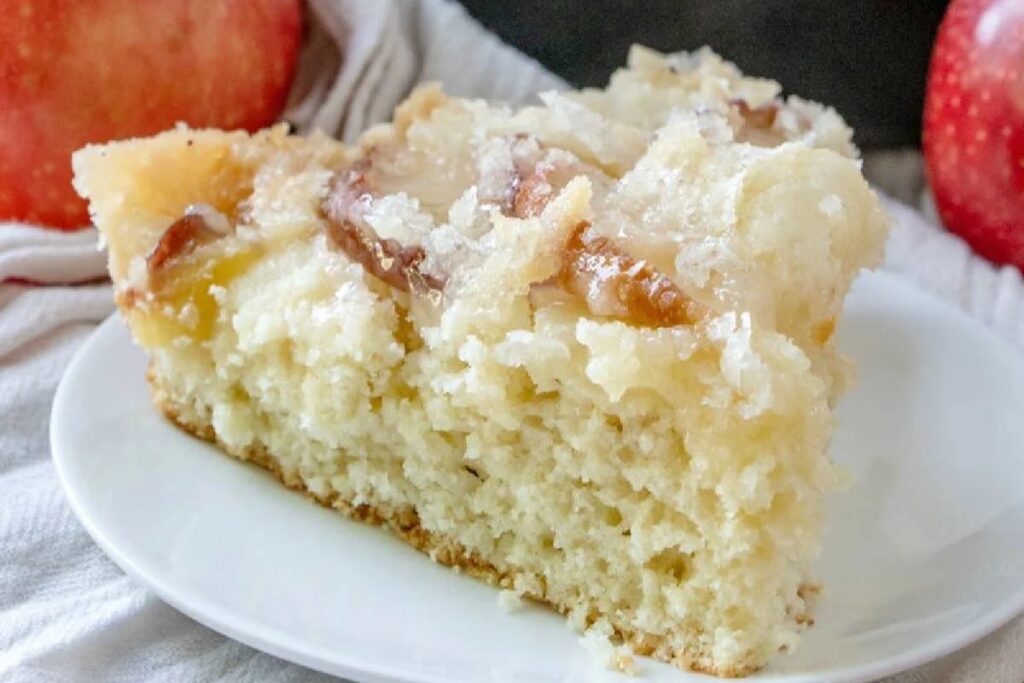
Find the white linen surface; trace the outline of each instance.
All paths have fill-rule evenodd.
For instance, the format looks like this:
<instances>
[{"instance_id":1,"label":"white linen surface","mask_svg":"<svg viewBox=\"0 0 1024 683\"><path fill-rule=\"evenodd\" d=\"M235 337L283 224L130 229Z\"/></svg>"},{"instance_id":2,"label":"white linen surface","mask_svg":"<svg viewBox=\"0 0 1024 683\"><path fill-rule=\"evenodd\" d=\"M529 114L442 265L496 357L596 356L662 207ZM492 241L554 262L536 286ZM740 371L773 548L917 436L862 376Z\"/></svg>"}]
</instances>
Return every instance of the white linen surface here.
<instances>
[{"instance_id":1,"label":"white linen surface","mask_svg":"<svg viewBox=\"0 0 1024 683\"><path fill-rule=\"evenodd\" d=\"M0 327L0 679L11 681L309 681L329 678L249 648L193 622L126 577L90 540L66 505L50 460L47 432L52 396L63 369L85 336L114 309L94 231L59 233L25 225L0 223L0 283ZM318 127L351 141L369 124L387 119L393 107L417 81L438 80L450 93L520 102L543 90L564 87L563 82L483 29L450 0L309 0L311 27L287 116L302 131ZM889 201L895 224L884 267L952 302L1024 350L1024 286L1017 270L994 268L909 206ZM1024 620L1017 620L979 643L922 668L889 679L891 683L955 682L1018 683L1024 678Z\"/></svg>"}]
</instances>

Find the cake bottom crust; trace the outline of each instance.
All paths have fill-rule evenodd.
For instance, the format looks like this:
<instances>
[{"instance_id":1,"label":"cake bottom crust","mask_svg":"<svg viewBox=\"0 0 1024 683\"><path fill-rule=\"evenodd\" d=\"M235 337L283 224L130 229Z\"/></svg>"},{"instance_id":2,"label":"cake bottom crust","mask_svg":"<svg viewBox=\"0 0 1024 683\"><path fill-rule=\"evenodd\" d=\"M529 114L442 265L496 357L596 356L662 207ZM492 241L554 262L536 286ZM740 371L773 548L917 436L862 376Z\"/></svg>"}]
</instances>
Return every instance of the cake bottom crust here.
<instances>
[{"instance_id":1,"label":"cake bottom crust","mask_svg":"<svg viewBox=\"0 0 1024 683\"><path fill-rule=\"evenodd\" d=\"M502 570L450 538L423 528L415 509L392 509L364 504L354 505L338 496L321 496L308 489L298 476L290 476L281 469L275 458L260 445L241 449L229 446L219 439L210 423L187 419L161 387L159 379L150 367L147 377L155 405L170 422L191 435L215 445L223 452L238 459L265 468L287 488L301 493L325 507L338 511L352 519L386 528L408 544L429 556L432 560L500 588L510 589L514 586L515 570ZM726 678L740 678L756 671L757 667L726 667L714 665L710 657L701 653L672 651L666 638L654 634L640 633L612 623L616 634L634 653L673 665L678 668ZM523 597L552 608L562 615L568 614L567 608L550 600L544 595L529 594ZM624 664L619 668L626 670L629 666Z\"/></svg>"}]
</instances>

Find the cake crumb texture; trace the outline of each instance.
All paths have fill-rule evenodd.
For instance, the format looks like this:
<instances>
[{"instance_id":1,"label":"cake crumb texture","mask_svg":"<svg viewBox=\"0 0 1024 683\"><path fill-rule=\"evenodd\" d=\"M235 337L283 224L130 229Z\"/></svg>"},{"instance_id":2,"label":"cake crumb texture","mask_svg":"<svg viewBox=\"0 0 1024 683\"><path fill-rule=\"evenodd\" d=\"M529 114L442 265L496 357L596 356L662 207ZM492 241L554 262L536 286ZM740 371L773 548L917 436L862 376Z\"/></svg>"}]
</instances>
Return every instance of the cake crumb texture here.
<instances>
[{"instance_id":1,"label":"cake crumb texture","mask_svg":"<svg viewBox=\"0 0 1024 683\"><path fill-rule=\"evenodd\" d=\"M509 606L523 597L550 604L622 671L633 670L630 652L721 676L744 676L795 645L811 618L812 563L819 551L825 497L842 479L826 455L833 428L832 406L849 383L850 363L836 351L834 333L852 277L880 260L888 220L862 175L849 130L834 111L796 98L781 99L775 82L745 77L710 51L666 56L637 47L605 90L541 94L539 105L520 109L448 97L435 86L419 88L396 112L394 122L372 128L354 148L320 136L297 138L279 127L253 135L181 128L151 138L88 147L74 155L75 181L107 243L119 307L149 359L155 403L179 426L273 472L284 484L356 519L383 525L434 559L500 586Z\"/></svg>"}]
</instances>

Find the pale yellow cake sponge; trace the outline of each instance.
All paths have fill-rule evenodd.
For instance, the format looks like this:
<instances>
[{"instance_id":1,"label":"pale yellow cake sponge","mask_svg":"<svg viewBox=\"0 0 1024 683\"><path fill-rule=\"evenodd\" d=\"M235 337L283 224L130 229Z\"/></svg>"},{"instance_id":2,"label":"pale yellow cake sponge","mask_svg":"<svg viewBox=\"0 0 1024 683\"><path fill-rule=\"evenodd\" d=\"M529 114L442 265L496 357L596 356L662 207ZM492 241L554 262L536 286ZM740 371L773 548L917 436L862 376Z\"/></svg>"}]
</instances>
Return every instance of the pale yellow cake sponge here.
<instances>
[{"instance_id":1,"label":"pale yellow cake sponge","mask_svg":"<svg viewBox=\"0 0 1024 683\"><path fill-rule=\"evenodd\" d=\"M88 148L75 155L76 182L109 246L111 269L123 313L148 353L157 401L180 425L277 472L284 482L359 518L385 523L439 560L461 566L568 614L573 624L678 666L732 676L754 671L780 650L792 648L810 617L811 565L819 550L824 497L840 479L826 454L833 427L831 408L848 374L832 336L845 294L858 269L878 263L888 222L862 177L848 130L834 112L799 100L781 102L771 81L747 79L710 52L665 57L637 48L606 91L543 95L542 105L516 111L421 88L396 112L395 123L370 130L356 150L319 136L302 140L277 129L254 135L180 129L151 138Z\"/></svg>"}]
</instances>

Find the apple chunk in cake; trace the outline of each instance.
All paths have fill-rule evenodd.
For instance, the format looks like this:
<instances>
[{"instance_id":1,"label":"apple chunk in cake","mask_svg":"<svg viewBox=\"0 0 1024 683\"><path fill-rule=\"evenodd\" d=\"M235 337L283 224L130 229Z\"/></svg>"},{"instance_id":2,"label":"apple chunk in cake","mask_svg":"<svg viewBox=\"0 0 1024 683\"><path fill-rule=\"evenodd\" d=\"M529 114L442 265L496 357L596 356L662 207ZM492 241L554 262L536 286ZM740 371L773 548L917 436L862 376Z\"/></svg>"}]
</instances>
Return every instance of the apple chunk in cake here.
<instances>
[{"instance_id":1,"label":"apple chunk in cake","mask_svg":"<svg viewBox=\"0 0 1024 683\"><path fill-rule=\"evenodd\" d=\"M272 470L286 483L350 515L384 524L440 562L457 565L565 613L577 628L598 627L640 654L719 675L743 675L794 644L810 617L811 564L819 549L824 497L839 478L826 453L833 427L831 407L844 387L846 364L836 351L832 334L852 277L879 260L887 222L860 172L847 128L830 109L780 95L777 83L744 77L709 51L666 57L637 47L606 90L543 94L542 104L517 110L445 96L437 87L420 88L396 111L393 123L372 128L353 149L319 135L300 139L275 128L256 135L179 129L150 138L89 147L74 156L75 180L107 242L120 310L151 360L149 377L157 404L181 427Z\"/></svg>"}]
</instances>

